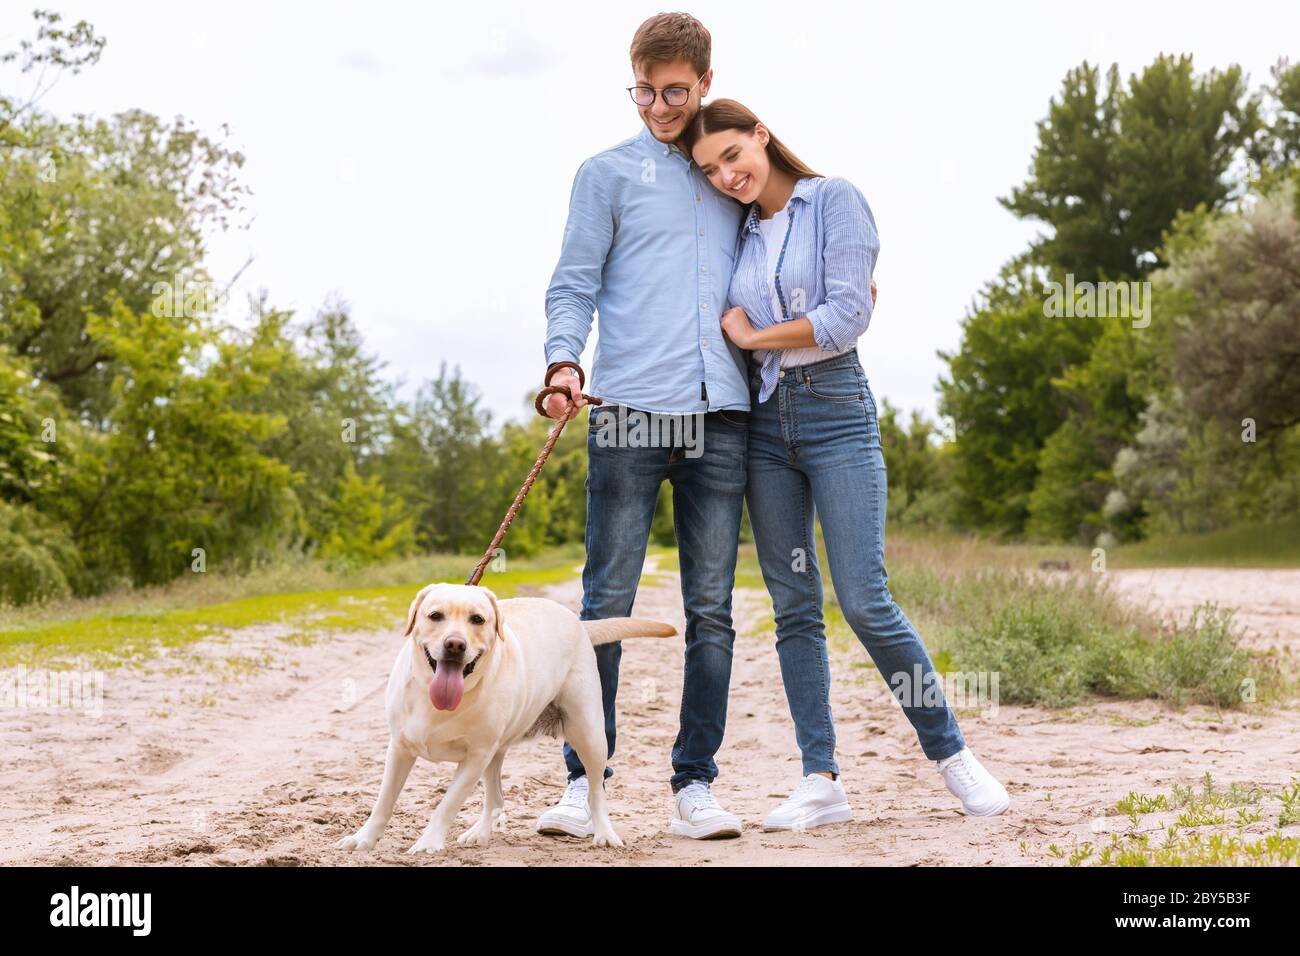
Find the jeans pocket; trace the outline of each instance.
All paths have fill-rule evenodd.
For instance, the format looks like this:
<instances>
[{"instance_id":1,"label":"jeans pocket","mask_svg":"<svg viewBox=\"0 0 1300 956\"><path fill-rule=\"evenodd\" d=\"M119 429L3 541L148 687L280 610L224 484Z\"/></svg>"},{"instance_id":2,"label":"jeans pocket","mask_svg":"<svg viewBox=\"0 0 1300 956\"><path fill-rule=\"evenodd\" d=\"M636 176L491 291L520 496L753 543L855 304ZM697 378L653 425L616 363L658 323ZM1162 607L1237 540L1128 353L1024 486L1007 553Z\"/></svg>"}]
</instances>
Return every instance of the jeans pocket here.
<instances>
[{"instance_id":1,"label":"jeans pocket","mask_svg":"<svg viewBox=\"0 0 1300 956\"><path fill-rule=\"evenodd\" d=\"M745 431L748 427L748 421L749 413L738 410L719 410L717 414L720 421L734 428Z\"/></svg>"},{"instance_id":2,"label":"jeans pocket","mask_svg":"<svg viewBox=\"0 0 1300 956\"><path fill-rule=\"evenodd\" d=\"M805 388L814 397L833 403L846 403L865 400L865 384L858 367L854 365L845 365L811 373Z\"/></svg>"},{"instance_id":3,"label":"jeans pocket","mask_svg":"<svg viewBox=\"0 0 1300 956\"><path fill-rule=\"evenodd\" d=\"M591 406L588 418L588 428L589 436L595 436L603 428L617 428L619 405L603 405L601 406Z\"/></svg>"}]
</instances>

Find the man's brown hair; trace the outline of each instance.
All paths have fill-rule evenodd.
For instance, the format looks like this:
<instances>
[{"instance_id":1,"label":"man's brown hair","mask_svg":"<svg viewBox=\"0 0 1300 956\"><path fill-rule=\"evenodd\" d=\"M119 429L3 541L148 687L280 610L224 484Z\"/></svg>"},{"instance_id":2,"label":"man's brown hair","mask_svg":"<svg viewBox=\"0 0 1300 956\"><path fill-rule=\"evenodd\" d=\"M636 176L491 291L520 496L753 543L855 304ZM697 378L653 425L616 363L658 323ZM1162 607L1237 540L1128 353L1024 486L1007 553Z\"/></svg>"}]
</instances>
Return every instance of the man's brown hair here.
<instances>
[{"instance_id":1,"label":"man's brown hair","mask_svg":"<svg viewBox=\"0 0 1300 956\"><path fill-rule=\"evenodd\" d=\"M658 13L641 24L634 35L630 50L631 61L634 68L682 60L689 62L699 77L709 70L711 57L711 35L704 25L687 13Z\"/></svg>"}]
</instances>

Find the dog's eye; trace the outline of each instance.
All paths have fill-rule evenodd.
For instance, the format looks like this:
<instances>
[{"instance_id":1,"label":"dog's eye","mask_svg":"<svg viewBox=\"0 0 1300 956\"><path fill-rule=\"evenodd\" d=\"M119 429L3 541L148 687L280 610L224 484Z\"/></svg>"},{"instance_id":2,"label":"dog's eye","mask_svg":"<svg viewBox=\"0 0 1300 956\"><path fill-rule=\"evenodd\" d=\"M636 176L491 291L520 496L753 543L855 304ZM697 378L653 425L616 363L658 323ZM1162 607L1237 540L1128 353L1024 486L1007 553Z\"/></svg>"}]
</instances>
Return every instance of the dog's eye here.
<instances>
[{"instance_id":1,"label":"dog's eye","mask_svg":"<svg viewBox=\"0 0 1300 956\"><path fill-rule=\"evenodd\" d=\"M482 615L476 614L472 614L469 619L470 623L474 625L481 625L485 623L485 619Z\"/></svg>"},{"instance_id":2,"label":"dog's eye","mask_svg":"<svg viewBox=\"0 0 1300 956\"><path fill-rule=\"evenodd\" d=\"M428 619L435 621L439 621L443 619L443 615L441 611L435 611L431 611L428 615Z\"/></svg>"}]
</instances>

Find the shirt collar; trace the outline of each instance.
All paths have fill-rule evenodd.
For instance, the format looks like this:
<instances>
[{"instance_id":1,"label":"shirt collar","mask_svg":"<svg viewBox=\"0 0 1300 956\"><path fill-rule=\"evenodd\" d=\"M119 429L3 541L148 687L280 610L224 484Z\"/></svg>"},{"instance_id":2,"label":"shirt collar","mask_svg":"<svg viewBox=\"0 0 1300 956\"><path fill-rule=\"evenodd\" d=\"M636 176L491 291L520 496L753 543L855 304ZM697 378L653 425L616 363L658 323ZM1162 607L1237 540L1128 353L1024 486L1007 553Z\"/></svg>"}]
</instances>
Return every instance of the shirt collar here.
<instances>
[{"instance_id":1,"label":"shirt collar","mask_svg":"<svg viewBox=\"0 0 1300 956\"><path fill-rule=\"evenodd\" d=\"M673 144L666 144L658 140L644 123L636 138L650 149L661 155L671 155L673 151L689 161L684 152Z\"/></svg>"},{"instance_id":2,"label":"shirt collar","mask_svg":"<svg viewBox=\"0 0 1300 956\"><path fill-rule=\"evenodd\" d=\"M816 188L819 177L808 176L797 180L789 203L786 208L789 209L793 207L793 200L798 199L804 202L810 202L812 195ZM751 205L743 227L743 231L746 235L759 231L759 208L756 201Z\"/></svg>"}]
</instances>

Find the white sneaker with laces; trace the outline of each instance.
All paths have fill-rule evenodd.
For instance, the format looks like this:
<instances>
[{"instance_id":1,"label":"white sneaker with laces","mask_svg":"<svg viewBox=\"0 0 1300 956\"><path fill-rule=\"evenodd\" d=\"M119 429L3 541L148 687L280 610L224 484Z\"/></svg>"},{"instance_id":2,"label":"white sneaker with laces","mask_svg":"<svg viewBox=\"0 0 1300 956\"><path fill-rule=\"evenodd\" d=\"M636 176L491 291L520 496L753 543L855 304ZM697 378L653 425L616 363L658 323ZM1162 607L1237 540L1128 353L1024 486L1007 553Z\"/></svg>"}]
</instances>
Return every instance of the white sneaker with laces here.
<instances>
[{"instance_id":1,"label":"white sneaker with laces","mask_svg":"<svg viewBox=\"0 0 1300 956\"><path fill-rule=\"evenodd\" d=\"M790 797L773 810L764 820L763 830L801 830L851 819L851 811L840 779L832 780L816 773L811 773L804 777Z\"/></svg>"},{"instance_id":2,"label":"white sneaker with laces","mask_svg":"<svg viewBox=\"0 0 1300 956\"><path fill-rule=\"evenodd\" d=\"M982 816L1000 814L1009 807L1010 799L1006 789L983 766L968 748L963 748L958 754L934 763L942 775L948 790L960 799L967 814Z\"/></svg>"},{"instance_id":3,"label":"white sneaker with laces","mask_svg":"<svg viewBox=\"0 0 1300 956\"><path fill-rule=\"evenodd\" d=\"M675 794L675 810L671 825L671 832L676 835L700 839L739 837L741 833L741 825L738 818L722 809L717 803L708 784L702 781L693 781Z\"/></svg>"},{"instance_id":4,"label":"white sneaker with laces","mask_svg":"<svg viewBox=\"0 0 1300 956\"><path fill-rule=\"evenodd\" d=\"M548 835L556 835L565 834L580 837L592 836L593 832L588 802L589 796L588 778L585 774L570 781L558 804L543 813L538 819L536 832Z\"/></svg>"}]
</instances>

